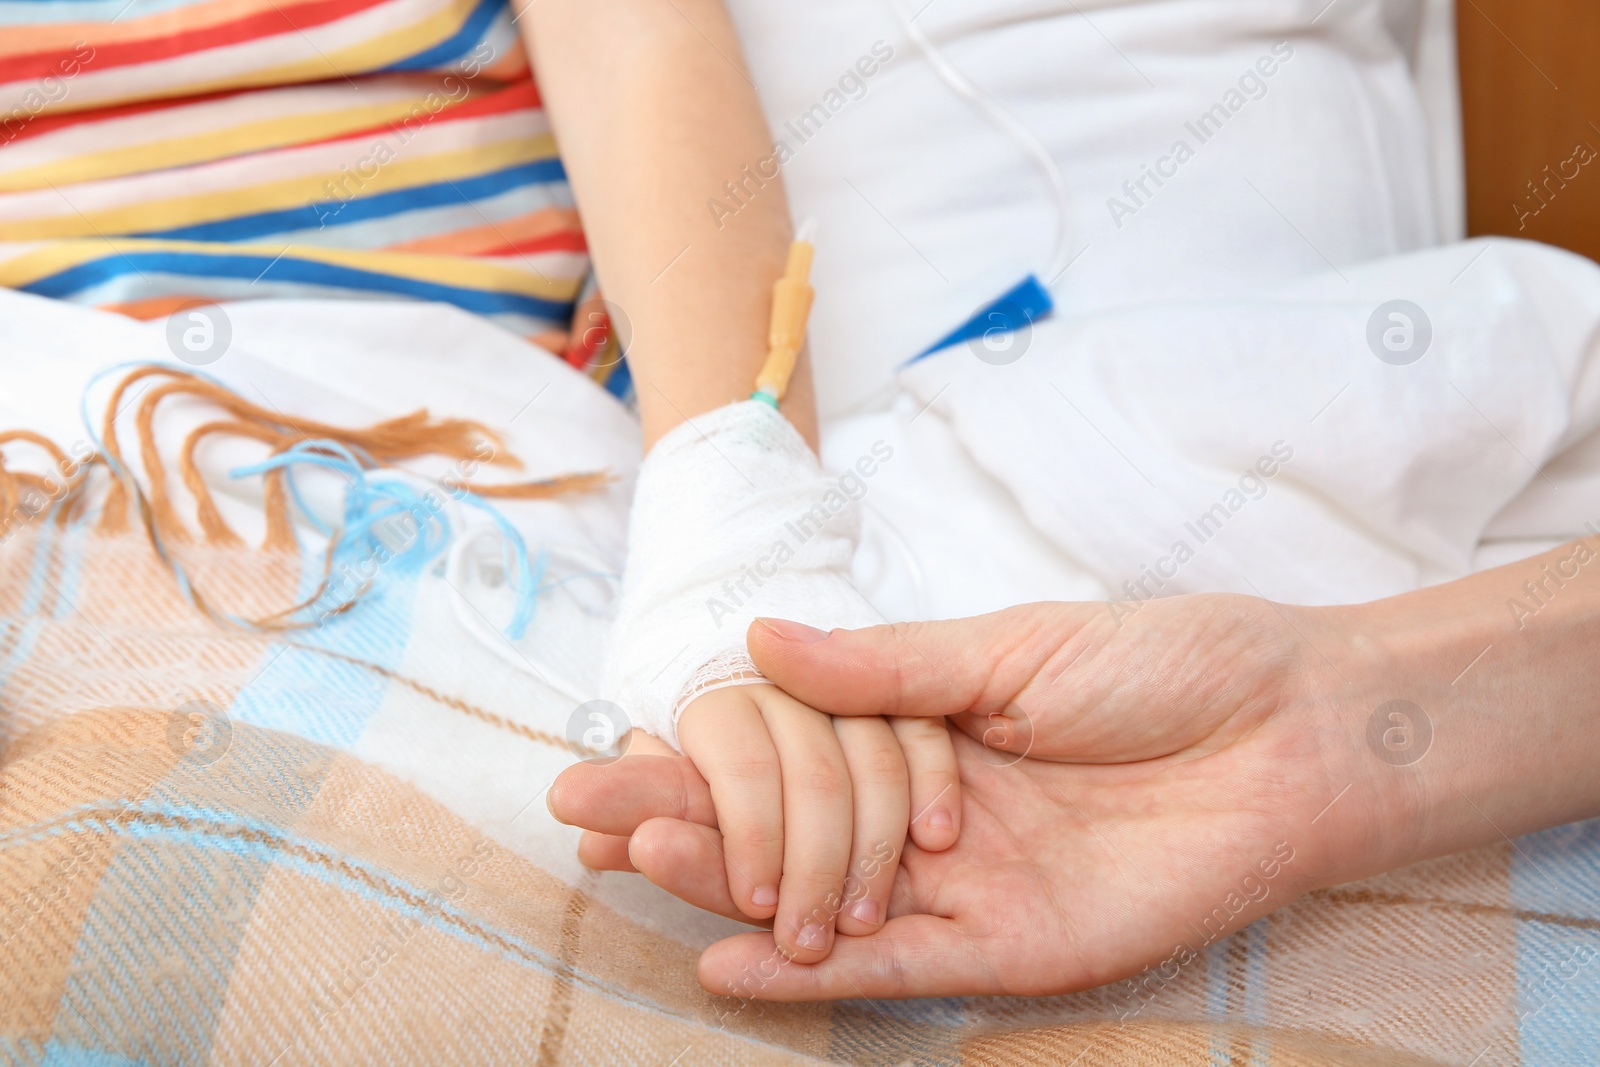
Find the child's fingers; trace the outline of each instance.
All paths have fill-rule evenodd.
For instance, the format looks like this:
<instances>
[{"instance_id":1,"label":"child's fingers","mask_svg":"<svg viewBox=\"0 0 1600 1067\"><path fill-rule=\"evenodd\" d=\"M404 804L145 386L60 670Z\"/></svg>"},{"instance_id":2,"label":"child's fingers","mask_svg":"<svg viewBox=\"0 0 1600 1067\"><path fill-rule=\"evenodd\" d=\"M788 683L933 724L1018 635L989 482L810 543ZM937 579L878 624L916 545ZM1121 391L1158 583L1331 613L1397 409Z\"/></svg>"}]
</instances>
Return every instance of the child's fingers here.
<instances>
[{"instance_id":1,"label":"child's fingers","mask_svg":"<svg viewBox=\"0 0 1600 1067\"><path fill-rule=\"evenodd\" d=\"M953 845L959 837L961 805L960 790L954 747L944 719L895 717L888 720L902 747L909 774L911 805L910 835L917 846L928 851L941 851Z\"/></svg>"},{"instance_id":2,"label":"child's fingers","mask_svg":"<svg viewBox=\"0 0 1600 1067\"><path fill-rule=\"evenodd\" d=\"M785 872L785 812L781 766L766 723L747 686L713 691L698 698L684 711L679 723L679 742L708 783L721 832L727 881L732 896L747 918L770 919L778 909L780 880Z\"/></svg>"},{"instance_id":3,"label":"child's fingers","mask_svg":"<svg viewBox=\"0 0 1600 1067\"><path fill-rule=\"evenodd\" d=\"M834 718L833 723L850 775L855 809L851 856L845 883L843 906L838 918L838 932L858 937L876 931L887 918L889 897L908 826L910 800L906 762L900 744L888 723L880 718Z\"/></svg>"},{"instance_id":4,"label":"child's fingers","mask_svg":"<svg viewBox=\"0 0 1600 1067\"><path fill-rule=\"evenodd\" d=\"M851 847L853 807L850 777L830 716L814 711L776 689L766 689L758 699L782 767L784 819L783 878L778 912L774 920L774 936L786 955L801 963L813 963L825 958L831 949Z\"/></svg>"},{"instance_id":5,"label":"child's fingers","mask_svg":"<svg viewBox=\"0 0 1600 1067\"><path fill-rule=\"evenodd\" d=\"M580 837L577 853L579 861L589 869L599 871L635 872L636 870L629 857L629 838L586 831Z\"/></svg>"}]
</instances>

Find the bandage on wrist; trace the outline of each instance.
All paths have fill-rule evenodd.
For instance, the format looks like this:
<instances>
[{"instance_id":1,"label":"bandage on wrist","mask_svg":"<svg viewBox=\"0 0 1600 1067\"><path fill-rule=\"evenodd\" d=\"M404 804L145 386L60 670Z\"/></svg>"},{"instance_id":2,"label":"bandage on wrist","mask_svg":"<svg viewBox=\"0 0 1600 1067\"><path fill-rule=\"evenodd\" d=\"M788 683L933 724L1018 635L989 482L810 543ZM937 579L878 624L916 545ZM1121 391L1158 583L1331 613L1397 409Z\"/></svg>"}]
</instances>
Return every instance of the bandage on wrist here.
<instances>
[{"instance_id":1,"label":"bandage on wrist","mask_svg":"<svg viewBox=\"0 0 1600 1067\"><path fill-rule=\"evenodd\" d=\"M759 401L740 401L683 423L659 440L641 465L630 521L630 546L618 613L610 631L602 689L637 725L677 746L677 720L683 709L699 695L728 686L765 681L749 656L744 639L751 620L764 616L787 618L823 629L869 626L880 620L852 584L849 574L859 528L858 507L823 470L799 433L777 411Z\"/></svg>"}]
</instances>

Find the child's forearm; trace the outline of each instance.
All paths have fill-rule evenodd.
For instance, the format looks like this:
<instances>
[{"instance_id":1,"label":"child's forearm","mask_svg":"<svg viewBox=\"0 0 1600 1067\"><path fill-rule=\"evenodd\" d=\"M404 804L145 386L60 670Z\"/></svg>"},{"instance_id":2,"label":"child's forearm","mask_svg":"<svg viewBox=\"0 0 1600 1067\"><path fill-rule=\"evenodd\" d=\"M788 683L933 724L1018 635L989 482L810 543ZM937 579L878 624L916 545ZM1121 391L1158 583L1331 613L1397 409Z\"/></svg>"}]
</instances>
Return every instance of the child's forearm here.
<instances>
[{"instance_id":1,"label":"child's forearm","mask_svg":"<svg viewBox=\"0 0 1600 1067\"><path fill-rule=\"evenodd\" d=\"M523 31L578 205L604 293L629 319L628 357L636 382L646 448L675 425L750 394L765 356L771 286L781 273L792 228L782 182L771 159L773 144L722 0L519 0ZM782 409L815 449L815 415L808 371L803 356ZM730 202L724 182L742 183L741 206L735 214L711 211L708 201Z\"/></svg>"}]
</instances>

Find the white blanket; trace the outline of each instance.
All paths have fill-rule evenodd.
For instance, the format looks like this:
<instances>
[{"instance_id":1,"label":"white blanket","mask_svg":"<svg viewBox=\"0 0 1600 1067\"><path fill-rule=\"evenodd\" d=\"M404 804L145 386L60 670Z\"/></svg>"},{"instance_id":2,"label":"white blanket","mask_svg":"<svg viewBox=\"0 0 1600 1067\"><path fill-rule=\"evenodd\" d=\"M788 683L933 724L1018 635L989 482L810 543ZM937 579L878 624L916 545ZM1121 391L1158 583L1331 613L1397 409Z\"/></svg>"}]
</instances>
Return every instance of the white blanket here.
<instances>
[{"instance_id":1,"label":"white blanket","mask_svg":"<svg viewBox=\"0 0 1600 1067\"><path fill-rule=\"evenodd\" d=\"M707 206L726 228L743 224L742 208L780 168L794 216L819 220L813 326L820 409L830 418L873 402L891 370L1033 271L1063 310L1078 314L1169 298L1248 299L1266 285L1432 246L1461 236L1461 167L1449 0L810 0L804 3L728 0L775 141L772 158L754 160L722 190L708 190ZM1028 129L1059 167L1065 194L1058 198L1027 153L939 79L894 14L896 2L956 68Z\"/></svg>"},{"instance_id":2,"label":"white blanket","mask_svg":"<svg viewBox=\"0 0 1600 1067\"><path fill-rule=\"evenodd\" d=\"M1472 242L1327 273L1251 300L1153 303L1127 310L1039 323L1016 362L996 367L962 346L914 365L901 376L902 399L891 414L864 416L832 428L827 457L841 464L871 436L886 438L906 462L887 464L868 494L869 514L891 520L924 575L921 601L879 592L885 614L954 615L1056 595L1139 600L1185 592L1227 590L1304 603L1348 602L1387 596L1532 554L1600 524L1600 267L1543 245L1497 240ZM1404 323L1378 312L1397 299L1415 305L1411 353L1383 348L1406 340Z\"/></svg>"}]
</instances>

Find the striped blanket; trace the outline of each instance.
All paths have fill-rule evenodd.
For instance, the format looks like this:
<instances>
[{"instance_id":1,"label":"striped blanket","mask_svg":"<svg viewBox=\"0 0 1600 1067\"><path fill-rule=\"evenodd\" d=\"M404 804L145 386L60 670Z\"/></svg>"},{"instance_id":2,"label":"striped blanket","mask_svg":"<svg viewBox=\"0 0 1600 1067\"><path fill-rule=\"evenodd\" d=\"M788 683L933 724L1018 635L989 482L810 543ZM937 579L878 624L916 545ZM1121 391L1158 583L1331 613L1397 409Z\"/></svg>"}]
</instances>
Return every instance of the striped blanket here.
<instances>
[{"instance_id":1,"label":"striped blanket","mask_svg":"<svg viewBox=\"0 0 1600 1067\"><path fill-rule=\"evenodd\" d=\"M619 360L602 357L604 309L593 296L586 247L556 147L511 14L500 0L10 0L0 4L0 285L152 320L201 303L280 297L438 301L482 315L609 380ZM578 331L571 331L575 308L587 294Z\"/></svg>"},{"instance_id":2,"label":"striped blanket","mask_svg":"<svg viewBox=\"0 0 1600 1067\"><path fill-rule=\"evenodd\" d=\"M1600 824L1577 825L1312 895L1212 946L1186 967L1070 997L747 1006L701 992L694 979L694 950L729 929L619 875L589 875L573 863L571 832L552 823L539 800L554 775L574 757L564 735L572 704L535 673L514 671L460 628L460 575L447 567L380 566L354 607L296 631L224 627L197 609L137 525L105 533L102 470L79 493L55 492L32 439L5 442L8 515L0 569L0 1063L142 1063L999 1064L1549 1065L1587 1063L1600 1033ZM323 566L320 552L258 548L192 532L165 545L210 604L255 619L302 598ZM17 510L29 491L51 493L47 507Z\"/></svg>"}]
</instances>

